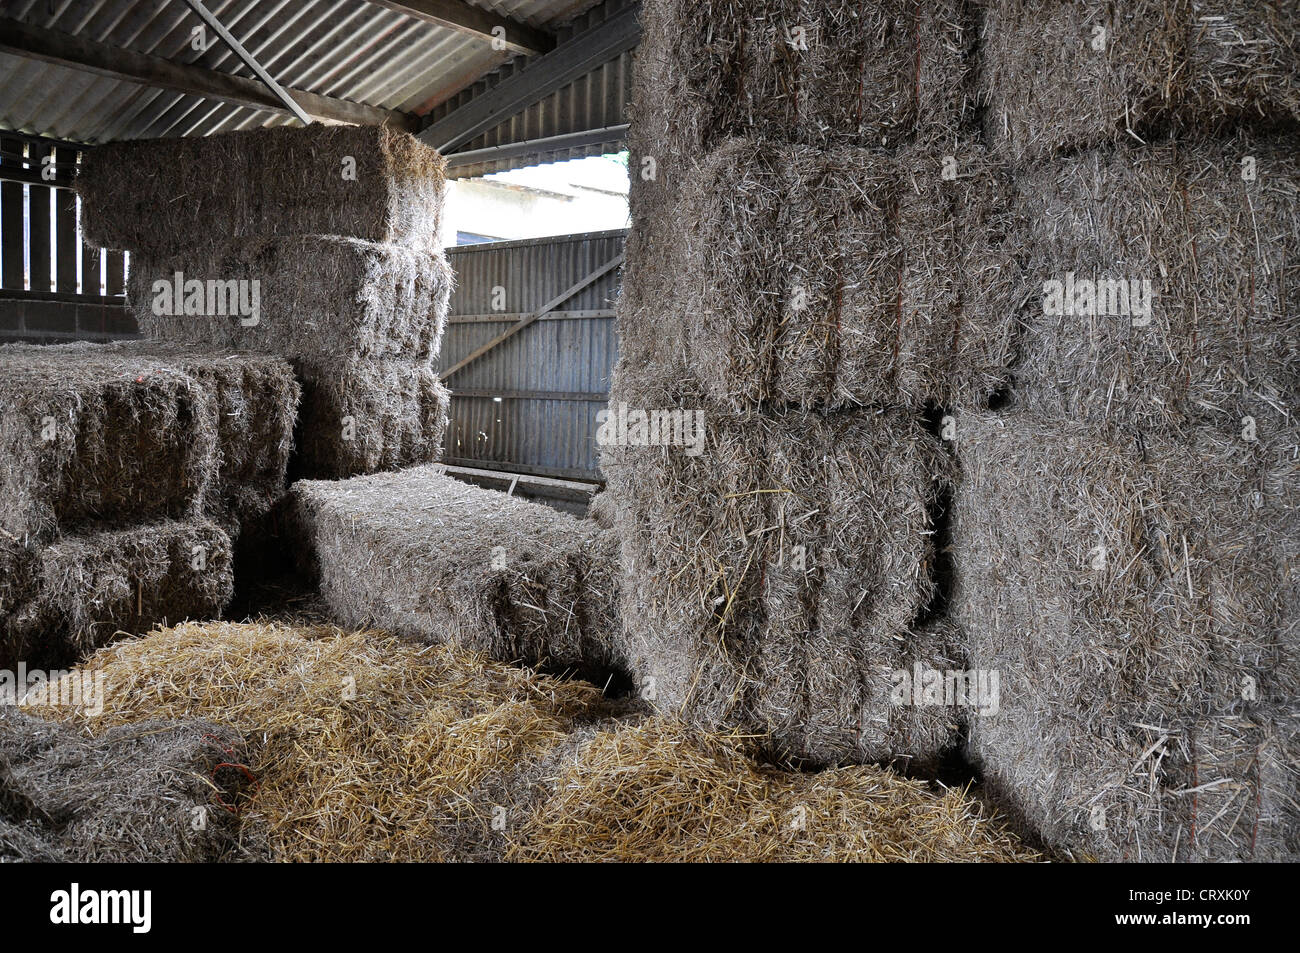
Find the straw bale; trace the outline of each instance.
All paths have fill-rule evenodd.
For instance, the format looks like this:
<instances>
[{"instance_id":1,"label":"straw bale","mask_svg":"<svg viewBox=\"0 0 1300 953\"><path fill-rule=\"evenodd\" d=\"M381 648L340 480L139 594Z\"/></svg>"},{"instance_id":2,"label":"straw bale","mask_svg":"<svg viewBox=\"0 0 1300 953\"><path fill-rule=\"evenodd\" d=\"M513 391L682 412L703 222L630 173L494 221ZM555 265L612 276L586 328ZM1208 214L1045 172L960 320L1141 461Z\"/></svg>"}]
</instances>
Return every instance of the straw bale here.
<instances>
[{"instance_id":1,"label":"straw bale","mask_svg":"<svg viewBox=\"0 0 1300 953\"><path fill-rule=\"evenodd\" d=\"M204 514L222 526L232 537L266 517L284 493L301 391L290 364L282 358L254 353L195 347L152 341L133 341L103 346L103 352L134 359L165 362L193 378L214 401L218 427L216 472L204 501Z\"/></svg>"},{"instance_id":2,"label":"straw bale","mask_svg":"<svg viewBox=\"0 0 1300 953\"><path fill-rule=\"evenodd\" d=\"M88 152L76 183L82 202L85 235L90 244L129 251L157 261L182 252L210 255L232 239L258 236L339 235L427 250L437 248L445 182L446 161L434 150L409 135L386 127L313 124L303 128L280 127L207 136L109 143Z\"/></svg>"},{"instance_id":3,"label":"straw bale","mask_svg":"<svg viewBox=\"0 0 1300 953\"><path fill-rule=\"evenodd\" d=\"M0 707L0 860L100 863L215 862L246 858L239 842L240 822L236 812L250 781L235 765L242 763L245 753L242 738L208 721L147 720L109 730L93 739L74 727L43 720L7 706Z\"/></svg>"},{"instance_id":4,"label":"straw bale","mask_svg":"<svg viewBox=\"0 0 1300 953\"><path fill-rule=\"evenodd\" d=\"M24 660L31 664L64 664L86 655L122 634L143 632L160 623L216 617L231 599L233 588L231 539L215 524L200 519L149 524L126 529L65 536L52 543L22 553L24 586L14 586L10 612L0 620L0 665Z\"/></svg>"},{"instance_id":5,"label":"straw bale","mask_svg":"<svg viewBox=\"0 0 1300 953\"><path fill-rule=\"evenodd\" d=\"M373 360L350 358L338 361L293 360L294 368L304 388L295 441L295 455L290 467L293 478L336 479L435 462L440 458L450 404L450 392L442 385L430 363L400 359Z\"/></svg>"},{"instance_id":6,"label":"straw bale","mask_svg":"<svg viewBox=\"0 0 1300 953\"><path fill-rule=\"evenodd\" d=\"M980 61L976 80L989 140L995 148L1023 161L1128 138L1149 141L1167 131L1215 131L1243 123L1266 126L1300 120L1300 48L1295 39L1300 26L1300 12L1292 2L1246 2L1242 0L1128 0L1100 6L1060 0L987 0L980 35Z\"/></svg>"},{"instance_id":7,"label":"straw bale","mask_svg":"<svg viewBox=\"0 0 1300 953\"><path fill-rule=\"evenodd\" d=\"M213 397L200 383L173 364L84 345L51 346L7 345L0 350L0 531L22 543L86 523L117 524L195 515L214 477L218 450L218 423Z\"/></svg>"},{"instance_id":8,"label":"straw bale","mask_svg":"<svg viewBox=\"0 0 1300 953\"><path fill-rule=\"evenodd\" d=\"M1245 416L1284 424L1300 390L1300 180L1294 143L1241 137L1221 142L1087 152L1023 175L1018 203L1029 226L1023 325L1015 376L1024 405L1047 415L1175 429L1198 423L1240 427ZM1098 314L1048 314L1047 281L1065 282L1072 273L1076 282L1121 279L1149 282L1153 297L1150 317L1116 314L1111 302ZM1243 182L1240 162L1249 155L1256 160L1256 181Z\"/></svg>"},{"instance_id":9,"label":"straw bale","mask_svg":"<svg viewBox=\"0 0 1300 953\"><path fill-rule=\"evenodd\" d=\"M1251 722L1283 739L1294 736L1281 729L1300 690L1300 653L1296 651L1297 522L1297 431L1249 443L1235 433L1203 428L1178 439L1019 414L1003 418L970 414L959 417L957 446L963 469L952 528L956 565L955 620L964 628L969 665L1001 672L1001 714L971 720L971 748L987 779L1041 831L1049 844L1111 859L1231 858L1244 850L1267 853L1273 835L1237 819L1238 802L1214 838L1208 837L1211 818L1183 816L1185 793L1196 786L1196 765L1221 759ZM1193 821L1206 836L1189 852ZM1105 829L1095 829L1094 810L1106 814ZM1259 810L1252 794L1246 807L1252 819Z\"/></svg>"},{"instance_id":10,"label":"straw bale","mask_svg":"<svg viewBox=\"0 0 1300 953\"><path fill-rule=\"evenodd\" d=\"M616 536L588 521L496 491L479 488L447 476L440 466L428 466L335 482L305 481L293 485L297 521L319 567L321 591L337 618L348 626L378 628L424 641L452 642L497 659L600 672L623 667L614 641Z\"/></svg>"},{"instance_id":11,"label":"straw bale","mask_svg":"<svg viewBox=\"0 0 1300 953\"><path fill-rule=\"evenodd\" d=\"M637 75L639 121L651 123L662 146L664 161L701 154L733 135L771 136L814 145L898 146L917 138L952 138L970 117L967 47L974 41L973 24L964 4L953 0L924 4L895 0L866 3L830 0L811 5L793 0L657 0L644 5L646 68Z\"/></svg>"},{"instance_id":12,"label":"straw bale","mask_svg":"<svg viewBox=\"0 0 1300 953\"><path fill-rule=\"evenodd\" d=\"M765 403L803 407L904 406L920 409L926 402L977 404L1004 383L1014 343L1020 278L1010 236L1013 231L1008 176L977 146L954 146L950 154L926 148L891 154L850 149L822 150L748 138L727 142L688 177L681 203L680 256L659 260L660 241L633 262L631 279L655 292L623 299L620 331L635 357L682 348L712 399L740 410ZM676 277L654 274L667 268L680 269Z\"/></svg>"},{"instance_id":13,"label":"straw bale","mask_svg":"<svg viewBox=\"0 0 1300 953\"><path fill-rule=\"evenodd\" d=\"M442 253L337 236L312 235L238 240L211 257L199 258L185 252L160 260L133 257L127 297L143 335L168 341L261 352L320 361L339 361L350 355L370 358L401 357L414 360L432 360L438 355L455 274ZM211 313L206 293L186 303L186 294L176 294L175 277L179 272L185 281L258 282L257 323L245 326L248 317L214 294Z\"/></svg>"},{"instance_id":14,"label":"straw bale","mask_svg":"<svg viewBox=\"0 0 1300 953\"><path fill-rule=\"evenodd\" d=\"M611 499L602 490L594 495L587 507L586 517L591 520L603 529L614 529L615 511Z\"/></svg>"},{"instance_id":15,"label":"straw bale","mask_svg":"<svg viewBox=\"0 0 1300 953\"><path fill-rule=\"evenodd\" d=\"M944 485L944 462L936 443L912 416L903 412L781 415L732 414L710 409L704 412L707 444L697 457L676 446L609 446L601 456L623 549L622 617L634 670L642 686L652 686L659 709L681 713L706 728L729 726L770 734L778 753L815 762L934 755L925 739L947 731L893 730L902 714L888 711L888 671L931 653L914 639L913 626L934 597L933 516ZM614 385L615 406L666 408L673 385L651 383L621 362ZM899 736L915 737L913 748Z\"/></svg>"}]
</instances>

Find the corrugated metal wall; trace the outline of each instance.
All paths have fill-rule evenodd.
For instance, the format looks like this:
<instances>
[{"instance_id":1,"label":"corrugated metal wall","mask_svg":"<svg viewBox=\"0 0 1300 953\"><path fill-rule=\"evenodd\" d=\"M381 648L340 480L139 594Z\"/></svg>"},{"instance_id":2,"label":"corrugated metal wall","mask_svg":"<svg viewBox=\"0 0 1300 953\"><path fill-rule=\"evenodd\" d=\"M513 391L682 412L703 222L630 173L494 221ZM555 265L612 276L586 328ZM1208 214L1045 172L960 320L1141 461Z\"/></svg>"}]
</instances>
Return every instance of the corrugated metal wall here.
<instances>
[{"instance_id":1,"label":"corrugated metal wall","mask_svg":"<svg viewBox=\"0 0 1300 953\"><path fill-rule=\"evenodd\" d=\"M600 479L595 441L596 415L607 400L610 375L618 353L613 314L621 272L614 269L560 305L557 309L457 372L447 382L454 395L446 453L447 463L588 480ZM458 280L439 366L447 369L624 252L626 230L458 247L447 251Z\"/></svg>"}]
</instances>

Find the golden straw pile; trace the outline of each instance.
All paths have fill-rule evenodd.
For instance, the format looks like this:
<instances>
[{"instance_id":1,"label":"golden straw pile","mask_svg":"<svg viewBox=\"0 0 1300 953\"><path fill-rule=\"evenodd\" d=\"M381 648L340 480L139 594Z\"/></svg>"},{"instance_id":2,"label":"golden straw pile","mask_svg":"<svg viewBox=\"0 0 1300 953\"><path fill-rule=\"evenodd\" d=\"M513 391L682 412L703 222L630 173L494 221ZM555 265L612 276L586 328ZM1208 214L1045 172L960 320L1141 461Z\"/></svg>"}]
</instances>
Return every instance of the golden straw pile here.
<instances>
[{"instance_id":1,"label":"golden straw pile","mask_svg":"<svg viewBox=\"0 0 1300 953\"><path fill-rule=\"evenodd\" d=\"M803 774L760 768L743 755L744 736L702 735L673 720L653 718L640 725L599 733L586 743L554 782L555 792L537 808L509 855L513 859L560 861L725 861L1002 862L1040 859L961 791L951 788L937 795L925 784L870 765Z\"/></svg>"},{"instance_id":2,"label":"golden straw pile","mask_svg":"<svg viewBox=\"0 0 1300 953\"><path fill-rule=\"evenodd\" d=\"M799 774L758 767L743 754L755 738L700 734L672 720L618 721L598 690L582 682L557 680L446 646L419 646L375 633L350 633L333 626L213 623L181 625L101 650L83 668L104 673L105 713L96 719L62 708L33 709L46 717L77 720L94 733L151 718L209 718L246 734L257 786L243 810L243 846L250 856L286 861L587 860L715 860L1013 861L1038 859L963 791L941 791L872 766Z\"/></svg>"},{"instance_id":3,"label":"golden straw pile","mask_svg":"<svg viewBox=\"0 0 1300 953\"><path fill-rule=\"evenodd\" d=\"M493 805L471 800L473 789L560 740L602 700L594 686L539 677L526 670L490 663L481 656L328 627L292 629L270 624L186 623L98 652L83 668L105 673L105 713L86 722L92 731L151 718L207 718L244 732L258 747L249 766L258 779L258 789L244 816L248 837L266 840L273 858L285 861L433 861L445 859L471 824L489 825Z\"/></svg>"}]
</instances>

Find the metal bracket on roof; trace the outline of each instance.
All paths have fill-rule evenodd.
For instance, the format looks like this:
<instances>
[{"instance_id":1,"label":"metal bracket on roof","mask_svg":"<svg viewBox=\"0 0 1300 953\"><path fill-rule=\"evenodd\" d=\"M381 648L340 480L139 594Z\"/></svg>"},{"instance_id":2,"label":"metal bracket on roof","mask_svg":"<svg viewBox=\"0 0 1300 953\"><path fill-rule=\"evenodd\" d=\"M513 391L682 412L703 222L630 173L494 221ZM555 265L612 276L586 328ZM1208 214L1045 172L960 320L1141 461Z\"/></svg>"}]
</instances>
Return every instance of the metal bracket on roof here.
<instances>
[{"instance_id":1,"label":"metal bracket on roof","mask_svg":"<svg viewBox=\"0 0 1300 953\"><path fill-rule=\"evenodd\" d=\"M284 90L216 17L204 5L200 0L183 0L191 9L229 45L243 63L267 86L304 125L310 125L312 121L310 117L296 101Z\"/></svg>"}]
</instances>

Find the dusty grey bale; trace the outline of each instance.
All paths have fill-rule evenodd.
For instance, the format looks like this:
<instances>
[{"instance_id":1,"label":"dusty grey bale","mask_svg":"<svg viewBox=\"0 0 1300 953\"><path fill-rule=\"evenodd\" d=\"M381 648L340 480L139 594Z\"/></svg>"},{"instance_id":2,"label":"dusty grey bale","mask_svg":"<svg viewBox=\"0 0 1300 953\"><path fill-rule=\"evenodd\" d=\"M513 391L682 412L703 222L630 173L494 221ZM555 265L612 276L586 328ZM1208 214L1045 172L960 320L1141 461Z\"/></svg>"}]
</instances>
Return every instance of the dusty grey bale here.
<instances>
[{"instance_id":1,"label":"dusty grey bale","mask_svg":"<svg viewBox=\"0 0 1300 953\"><path fill-rule=\"evenodd\" d=\"M386 127L313 124L304 128L280 127L199 137L107 143L89 152L77 180L87 241L98 246L127 250L157 261L186 251L208 256L233 239L259 236L340 235L428 250L437 248L445 183L446 161L434 150L409 135Z\"/></svg>"},{"instance_id":2,"label":"dusty grey bale","mask_svg":"<svg viewBox=\"0 0 1300 953\"><path fill-rule=\"evenodd\" d=\"M601 671L623 667L612 633L613 569L598 564L615 558L610 532L545 506L466 484L446 475L440 467L428 466L341 481L302 481L292 487L296 523L318 567L322 593L335 614L348 626L374 626L405 636L437 642L453 642L503 660Z\"/></svg>"},{"instance_id":3,"label":"dusty grey bale","mask_svg":"<svg viewBox=\"0 0 1300 953\"><path fill-rule=\"evenodd\" d=\"M1223 815L1191 791L1210 780L1197 768L1238 751L1241 736L1295 738L1282 729L1300 696L1300 656L1295 641L1300 536L1297 431L1250 443L1234 432L1200 428L1180 439L1021 414L1004 416L967 414L959 418L956 444L962 467L952 526L956 581L953 616L965 633L969 665L1001 672L1001 714L971 721L971 750L994 790L1021 812L1052 845L1110 859L1234 859L1251 852L1259 860L1283 850L1284 831L1258 811L1258 777L1216 793L1238 796ZM1201 835L1195 846L1188 841L1194 824Z\"/></svg>"},{"instance_id":4,"label":"dusty grey bale","mask_svg":"<svg viewBox=\"0 0 1300 953\"><path fill-rule=\"evenodd\" d=\"M163 361L193 378L209 394L216 408L218 438L216 471L203 503L203 512L233 537L264 519L285 493L287 473L301 393L291 365L283 358L253 353L148 341L135 341L105 346L105 352L135 359Z\"/></svg>"},{"instance_id":5,"label":"dusty grey bale","mask_svg":"<svg viewBox=\"0 0 1300 953\"><path fill-rule=\"evenodd\" d=\"M588 505L586 516L603 529L613 529L616 516L611 499L602 491L594 495Z\"/></svg>"},{"instance_id":6,"label":"dusty grey bale","mask_svg":"<svg viewBox=\"0 0 1300 953\"><path fill-rule=\"evenodd\" d=\"M78 728L40 719L9 707L0 707L0 860L94 863L217 862L241 858L239 808L241 793L251 785L248 776L232 765L246 761L242 737L206 721L149 721L112 728L92 739Z\"/></svg>"},{"instance_id":7,"label":"dusty grey bale","mask_svg":"<svg viewBox=\"0 0 1300 953\"><path fill-rule=\"evenodd\" d=\"M283 493L300 391L291 367L284 359L263 355L136 341L113 344L11 345L0 349L0 365L7 373L0 386L9 411L1 425L12 460L0 496L7 503L0 525L21 542L48 539L59 530L74 531L83 526L115 527L167 517L196 517L200 510L232 534L266 514Z\"/></svg>"},{"instance_id":8,"label":"dusty grey bale","mask_svg":"<svg viewBox=\"0 0 1300 953\"><path fill-rule=\"evenodd\" d=\"M218 419L212 394L175 364L118 353L102 347L79 345L43 347L7 344L0 352L0 531L20 543L45 538L59 529L92 523L119 525L155 519L195 516L214 478L218 453Z\"/></svg>"},{"instance_id":9,"label":"dusty grey bale","mask_svg":"<svg viewBox=\"0 0 1300 953\"><path fill-rule=\"evenodd\" d=\"M775 754L819 763L935 756L948 730L903 723L913 716L948 721L950 713L890 712L890 672L918 661L948 662L938 640L928 644L913 630L934 597L933 515L944 486L944 462L936 443L907 412L773 415L729 413L677 391L678 374L657 382L621 361L615 376L613 408L701 411L707 439L700 455L690 455L683 446L637 445L632 439L603 448L602 463L622 545L622 618L634 672L662 710L682 713L699 725L769 733Z\"/></svg>"},{"instance_id":10,"label":"dusty grey bale","mask_svg":"<svg viewBox=\"0 0 1300 953\"><path fill-rule=\"evenodd\" d=\"M1300 387L1300 180L1294 141L1239 138L1224 141L1093 151L1045 165L1020 177L1018 207L1028 225L1022 337L1015 369L1016 389L1025 406L1047 414L1171 429L1203 422L1240 428L1248 415L1264 428L1286 424ZM1048 281L1066 282L1069 275L1076 277L1076 304L1087 305L1085 280L1148 281L1153 297L1150 315L1114 314L1125 302L1108 300L1093 314L1051 314L1058 302L1045 293ZM1255 181L1242 180L1242 160L1253 158Z\"/></svg>"},{"instance_id":11,"label":"dusty grey bale","mask_svg":"<svg viewBox=\"0 0 1300 953\"><path fill-rule=\"evenodd\" d=\"M293 364L303 386L303 397L295 440L295 455L290 467L293 478L337 479L434 462L440 460L450 404L450 392L440 383L432 366L428 362L397 359L373 360L350 358L334 362L296 359Z\"/></svg>"},{"instance_id":12,"label":"dusty grey bale","mask_svg":"<svg viewBox=\"0 0 1300 953\"><path fill-rule=\"evenodd\" d=\"M315 360L340 360L348 355L433 360L438 354L455 275L443 253L338 236L311 235L290 237L239 239L211 257L198 257L184 253L158 260L133 257L127 297L142 332L148 337L175 342L247 350ZM209 281L250 283L243 299L214 295L209 303L205 290ZM252 281L258 282L256 324L245 324L252 306ZM184 276L178 293L176 285L177 272ZM205 282L185 290L186 281Z\"/></svg>"},{"instance_id":13,"label":"dusty grey bale","mask_svg":"<svg viewBox=\"0 0 1300 953\"><path fill-rule=\"evenodd\" d=\"M975 38L965 4L949 0L924 5L898 0L862 3L851 0L825 0L812 5L794 0L654 0L644 5L645 38L637 56L647 56L647 67L637 75L638 120L662 127L660 157L668 162L710 150L726 138L739 135L769 136L816 145L896 146L920 137L950 139L970 117L967 48Z\"/></svg>"},{"instance_id":14,"label":"dusty grey bale","mask_svg":"<svg viewBox=\"0 0 1300 953\"><path fill-rule=\"evenodd\" d=\"M12 593L9 612L0 619L0 666L24 660L33 665L67 664L83 657L122 634L144 633L156 625L217 617L233 594L231 538L215 524L201 519L148 524L126 529L65 536L54 542L21 551L23 588Z\"/></svg>"},{"instance_id":15,"label":"dusty grey bale","mask_svg":"<svg viewBox=\"0 0 1300 953\"><path fill-rule=\"evenodd\" d=\"M885 152L843 148L823 150L753 138L727 142L684 179L676 227L681 252L661 254L667 239L636 250L619 329L635 359L665 358L680 349L713 400L741 411L761 404L814 408L979 405L1005 383L1013 352L1023 278L1019 273L1009 176L976 145L966 144Z\"/></svg>"},{"instance_id":16,"label":"dusty grey bale","mask_svg":"<svg viewBox=\"0 0 1300 953\"><path fill-rule=\"evenodd\" d=\"M1294 41L1300 26L1300 11L1294 3L1230 0L1126 0L1097 7L1063 0L989 0L980 33L978 85L988 139L995 149L1022 161L1123 139L1147 141L1167 130L1202 133L1246 122L1263 126L1300 120L1300 46Z\"/></svg>"}]
</instances>

